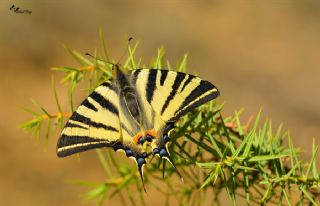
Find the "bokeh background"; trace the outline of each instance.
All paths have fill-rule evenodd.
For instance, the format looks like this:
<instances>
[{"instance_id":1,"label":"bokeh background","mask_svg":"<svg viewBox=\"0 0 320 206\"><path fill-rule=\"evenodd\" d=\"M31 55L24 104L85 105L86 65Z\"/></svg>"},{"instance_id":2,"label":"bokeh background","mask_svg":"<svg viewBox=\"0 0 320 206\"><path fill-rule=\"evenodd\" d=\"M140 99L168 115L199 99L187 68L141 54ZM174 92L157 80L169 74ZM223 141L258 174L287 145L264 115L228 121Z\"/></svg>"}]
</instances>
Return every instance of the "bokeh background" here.
<instances>
[{"instance_id":1,"label":"bokeh background","mask_svg":"<svg viewBox=\"0 0 320 206\"><path fill-rule=\"evenodd\" d=\"M188 72L195 73L216 84L222 93L218 102L225 102L224 115L228 115L241 108L245 108L243 119L257 113L262 106L264 113L264 117L273 119L275 128L283 121L285 130L289 128L295 143L303 149L302 157L306 158L310 157L312 138L319 144L320 122L320 5L319 1L305 0L236 1L196 0L131 1L113 0L84 1L40 0L26 1L10 1L0 0L0 106L1 110L0 131L0 205L89 205L80 197L87 188L70 185L65 181L78 179L102 182L105 176L93 151L81 156L80 164L76 158L57 159L55 152L55 147L58 136L52 136L47 146L43 141L37 142L27 133L18 129L18 125L32 117L22 111L21 107L32 107L30 101L31 97L52 112L56 111L50 80L52 72L48 69L53 66L78 66L61 45L66 44L82 53L91 52L99 46L98 31L99 26L104 29L111 57L117 60L124 51L126 36L132 36L141 43L138 53L147 62L155 53L159 46L164 45L167 50L167 56L173 63L180 59L185 52L189 52ZM147 204L163 205L161 198L154 198L152 190L146 196ZM12 4L24 9L32 10L32 14L17 14L9 10ZM66 87L59 87L62 101L66 99ZM114 204L119 200L115 199L105 205Z\"/></svg>"}]
</instances>

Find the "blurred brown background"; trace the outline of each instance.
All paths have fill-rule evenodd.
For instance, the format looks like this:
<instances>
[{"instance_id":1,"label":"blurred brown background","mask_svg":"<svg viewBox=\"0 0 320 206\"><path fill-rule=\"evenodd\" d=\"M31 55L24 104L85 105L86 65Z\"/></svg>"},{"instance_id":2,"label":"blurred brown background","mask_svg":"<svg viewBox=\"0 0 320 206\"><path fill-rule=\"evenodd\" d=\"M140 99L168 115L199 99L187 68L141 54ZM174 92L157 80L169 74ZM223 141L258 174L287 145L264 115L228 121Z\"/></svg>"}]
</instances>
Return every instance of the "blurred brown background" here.
<instances>
[{"instance_id":1,"label":"blurred brown background","mask_svg":"<svg viewBox=\"0 0 320 206\"><path fill-rule=\"evenodd\" d=\"M74 158L58 159L55 153L56 137L51 137L47 148L43 141L37 142L27 133L16 128L20 123L30 118L20 107L31 107L30 96L52 111L56 110L50 83L51 72L49 68L53 66L78 66L63 48L61 44L66 44L82 53L91 52L99 46L98 35L99 26L104 28L110 54L113 59L118 59L125 48L124 42L126 34L142 41L138 53L145 61L151 58L159 46L164 45L167 49L167 56L173 63L182 57L185 52L189 52L189 72L195 72L217 85L221 92L219 102L226 102L223 114L228 115L241 108L245 108L244 119L258 112L261 106L265 116L273 119L275 128L283 121L285 130L290 128L295 144L301 146L305 152L303 157L308 159L313 136L319 145L320 101L320 5L318 1L279 0L261 1L199 1L195 0L185 1L172 0L156 1L121 1L117 0L99 1L66 1L58 0L10 1L0 0L0 61L1 65L0 88L1 128L0 149L0 205L87 205L80 196L87 189L64 183L68 180L80 179L99 182L104 181L104 174L93 151L81 156L81 164ZM153 197L154 192L150 190L146 196L147 205L162 205L163 201ZM32 14L17 14L9 9L13 4L24 9L32 10ZM65 87L59 87L60 94L65 94ZM116 203L117 199L105 203ZM66 95L60 95L64 101Z\"/></svg>"}]
</instances>

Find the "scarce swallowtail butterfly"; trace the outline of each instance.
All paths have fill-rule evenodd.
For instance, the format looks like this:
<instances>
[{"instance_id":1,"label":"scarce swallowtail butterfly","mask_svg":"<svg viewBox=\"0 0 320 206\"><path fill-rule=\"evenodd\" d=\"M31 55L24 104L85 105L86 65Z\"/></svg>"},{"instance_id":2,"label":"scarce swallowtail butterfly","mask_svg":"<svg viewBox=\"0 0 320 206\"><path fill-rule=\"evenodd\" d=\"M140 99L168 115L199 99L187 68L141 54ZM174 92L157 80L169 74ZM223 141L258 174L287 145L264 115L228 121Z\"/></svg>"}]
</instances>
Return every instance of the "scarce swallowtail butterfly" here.
<instances>
[{"instance_id":1,"label":"scarce swallowtail butterfly","mask_svg":"<svg viewBox=\"0 0 320 206\"><path fill-rule=\"evenodd\" d=\"M133 158L137 165L140 176L143 182L143 167L146 163L147 157L151 155L158 155L173 164L169 153L167 149L167 145L169 141L170 131L174 130L174 125L177 120L191 110L217 97L220 93L215 86L209 82L190 74L165 70L153 69L140 69L129 71L124 70L119 64L113 66L114 78L103 83L99 86L86 98L72 115L66 124L57 145L57 156L63 157L91 149L106 147L111 147L115 150L123 150L127 157Z\"/></svg>"}]
</instances>

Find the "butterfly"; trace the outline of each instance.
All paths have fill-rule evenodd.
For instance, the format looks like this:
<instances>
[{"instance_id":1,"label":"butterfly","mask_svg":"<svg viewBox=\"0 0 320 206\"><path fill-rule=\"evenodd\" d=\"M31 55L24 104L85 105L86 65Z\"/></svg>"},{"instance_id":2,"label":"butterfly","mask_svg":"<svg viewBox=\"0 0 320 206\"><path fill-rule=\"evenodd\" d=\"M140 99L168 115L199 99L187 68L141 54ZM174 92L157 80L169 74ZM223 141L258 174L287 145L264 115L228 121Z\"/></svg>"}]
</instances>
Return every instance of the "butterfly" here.
<instances>
[{"instance_id":1,"label":"butterfly","mask_svg":"<svg viewBox=\"0 0 320 206\"><path fill-rule=\"evenodd\" d=\"M57 144L57 153L58 157L63 157L88 150L103 147L111 147L116 151L120 150L125 152L126 156L135 160L142 181L143 183L143 167L146 163L146 159L151 155L156 155L166 159L173 165L174 165L167 148L170 138L170 132L174 129L174 125L177 120L184 115L195 108L219 96L219 91L213 84L198 77L185 73L166 70L154 69L146 69L126 70L119 64L114 64L113 69L114 77L108 81L104 82L93 91L80 105L67 122L62 132Z\"/></svg>"}]
</instances>

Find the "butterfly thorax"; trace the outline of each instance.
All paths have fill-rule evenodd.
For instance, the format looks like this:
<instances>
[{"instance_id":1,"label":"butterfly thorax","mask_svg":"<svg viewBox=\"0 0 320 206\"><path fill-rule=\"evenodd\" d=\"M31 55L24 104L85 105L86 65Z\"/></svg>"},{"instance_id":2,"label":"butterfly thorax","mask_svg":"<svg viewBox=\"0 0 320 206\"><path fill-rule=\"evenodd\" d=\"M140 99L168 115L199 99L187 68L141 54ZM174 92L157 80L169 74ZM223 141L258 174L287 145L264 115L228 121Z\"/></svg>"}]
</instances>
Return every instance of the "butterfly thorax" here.
<instances>
[{"instance_id":1,"label":"butterfly thorax","mask_svg":"<svg viewBox=\"0 0 320 206\"><path fill-rule=\"evenodd\" d=\"M119 102L121 106L121 107L125 112L126 117L133 120L132 124L134 125L135 129L136 130L132 132L137 132L137 130L141 130L142 123L141 112L141 107L138 99L138 95L133 85L131 84L130 77L124 69L123 69L118 65L115 66L116 72L115 83L113 83L117 86L119 94Z\"/></svg>"}]
</instances>

